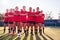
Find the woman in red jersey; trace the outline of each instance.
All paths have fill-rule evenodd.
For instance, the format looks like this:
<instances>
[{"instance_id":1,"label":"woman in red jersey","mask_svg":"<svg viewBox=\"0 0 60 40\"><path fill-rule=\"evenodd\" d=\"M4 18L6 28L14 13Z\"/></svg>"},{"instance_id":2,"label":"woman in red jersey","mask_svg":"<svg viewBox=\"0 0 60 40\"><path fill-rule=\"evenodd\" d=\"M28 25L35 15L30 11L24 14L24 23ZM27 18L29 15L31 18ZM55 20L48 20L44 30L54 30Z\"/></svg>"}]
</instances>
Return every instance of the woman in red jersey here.
<instances>
[{"instance_id":1,"label":"woman in red jersey","mask_svg":"<svg viewBox=\"0 0 60 40\"><path fill-rule=\"evenodd\" d=\"M13 20L14 18L13 25L13 35L15 35L16 31L15 20L15 9L12 9L12 10L14 14Z\"/></svg>"},{"instance_id":2,"label":"woman in red jersey","mask_svg":"<svg viewBox=\"0 0 60 40\"><path fill-rule=\"evenodd\" d=\"M44 32L44 22L45 14L43 14L43 10L41 10L41 25L42 23L41 27L43 34Z\"/></svg>"},{"instance_id":3,"label":"woman in red jersey","mask_svg":"<svg viewBox=\"0 0 60 40\"><path fill-rule=\"evenodd\" d=\"M36 23L36 13L34 8L33 11L33 18L32 18L34 25L35 34L37 34L37 27L38 27Z\"/></svg>"},{"instance_id":4,"label":"woman in red jersey","mask_svg":"<svg viewBox=\"0 0 60 40\"><path fill-rule=\"evenodd\" d=\"M34 18L33 20L34 13L32 11L32 7L29 7L28 18L28 25L31 26L31 33L33 36L33 27L35 23L34 22Z\"/></svg>"},{"instance_id":5,"label":"woman in red jersey","mask_svg":"<svg viewBox=\"0 0 60 40\"><path fill-rule=\"evenodd\" d=\"M21 20L22 24L25 34L28 34L27 23L27 15L26 6L23 6L23 8L21 12Z\"/></svg>"},{"instance_id":6,"label":"woman in red jersey","mask_svg":"<svg viewBox=\"0 0 60 40\"><path fill-rule=\"evenodd\" d=\"M5 33L6 28L8 21L8 12L9 14L8 9L6 9L6 12L4 16L4 32L2 33Z\"/></svg>"},{"instance_id":7,"label":"woman in red jersey","mask_svg":"<svg viewBox=\"0 0 60 40\"><path fill-rule=\"evenodd\" d=\"M39 7L37 7L36 10L36 25L40 27L39 28L40 36L42 34L41 25L41 12L39 11Z\"/></svg>"},{"instance_id":8,"label":"woman in red jersey","mask_svg":"<svg viewBox=\"0 0 60 40\"><path fill-rule=\"evenodd\" d=\"M9 33L13 34L12 33L14 25L13 24L14 20L14 16L13 9L10 9L10 11L8 15L9 19L8 18L9 26L8 24L9 28Z\"/></svg>"},{"instance_id":9,"label":"woman in red jersey","mask_svg":"<svg viewBox=\"0 0 60 40\"><path fill-rule=\"evenodd\" d=\"M20 25L21 19L20 15L21 11L20 13L19 9L17 5L15 8L15 26L17 23L18 34L22 34L22 26Z\"/></svg>"}]
</instances>

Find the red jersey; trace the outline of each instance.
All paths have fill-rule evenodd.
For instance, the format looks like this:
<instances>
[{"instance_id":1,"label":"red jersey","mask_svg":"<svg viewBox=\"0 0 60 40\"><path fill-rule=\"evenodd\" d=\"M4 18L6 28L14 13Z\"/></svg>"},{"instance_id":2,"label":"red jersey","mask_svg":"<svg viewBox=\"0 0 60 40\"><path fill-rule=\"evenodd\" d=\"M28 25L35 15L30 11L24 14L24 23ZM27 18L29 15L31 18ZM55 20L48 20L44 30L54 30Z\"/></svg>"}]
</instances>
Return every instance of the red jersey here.
<instances>
[{"instance_id":1,"label":"red jersey","mask_svg":"<svg viewBox=\"0 0 60 40\"><path fill-rule=\"evenodd\" d=\"M27 22L27 12L25 11L21 11L21 22Z\"/></svg>"},{"instance_id":2,"label":"red jersey","mask_svg":"<svg viewBox=\"0 0 60 40\"><path fill-rule=\"evenodd\" d=\"M9 19L7 20L10 22L14 22L14 13L12 12L11 11L8 15Z\"/></svg>"},{"instance_id":3,"label":"red jersey","mask_svg":"<svg viewBox=\"0 0 60 40\"><path fill-rule=\"evenodd\" d=\"M8 22L8 13L5 13L4 18L4 22Z\"/></svg>"},{"instance_id":4,"label":"red jersey","mask_svg":"<svg viewBox=\"0 0 60 40\"><path fill-rule=\"evenodd\" d=\"M44 23L44 18L45 16L42 12L41 17L41 22Z\"/></svg>"},{"instance_id":5,"label":"red jersey","mask_svg":"<svg viewBox=\"0 0 60 40\"><path fill-rule=\"evenodd\" d=\"M35 19L35 22L41 22L41 19L40 12L41 11L35 13L35 15L37 15Z\"/></svg>"},{"instance_id":6,"label":"red jersey","mask_svg":"<svg viewBox=\"0 0 60 40\"><path fill-rule=\"evenodd\" d=\"M32 12L33 17L32 15L32 21L36 22L35 21L35 17L36 19L35 13L37 12Z\"/></svg>"},{"instance_id":7,"label":"red jersey","mask_svg":"<svg viewBox=\"0 0 60 40\"><path fill-rule=\"evenodd\" d=\"M35 19L34 12L28 12L28 21L34 21L35 20L34 17Z\"/></svg>"},{"instance_id":8,"label":"red jersey","mask_svg":"<svg viewBox=\"0 0 60 40\"><path fill-rule=\"evenodd\" d=\"M15 11L15 15L14 13L15 17L14 15L15 22L20 22L20 12L19 11Z\"/></svg>"}]
</instances>

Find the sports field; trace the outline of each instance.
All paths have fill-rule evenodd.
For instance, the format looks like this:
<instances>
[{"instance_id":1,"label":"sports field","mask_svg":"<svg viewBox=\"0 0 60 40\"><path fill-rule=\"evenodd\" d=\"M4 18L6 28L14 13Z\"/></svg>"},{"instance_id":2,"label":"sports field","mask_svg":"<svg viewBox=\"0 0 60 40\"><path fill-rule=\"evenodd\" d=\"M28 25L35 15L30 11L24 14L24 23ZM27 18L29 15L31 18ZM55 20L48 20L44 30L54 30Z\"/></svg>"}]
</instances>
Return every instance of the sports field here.
<instances>
[{"instance_id":1,"label":"sports field","mask_svg":"<svg viewBox=\"0 0 60 40\"><path fill-rule=\"evenodd\" d=\"M60 40L60 28L58 27L45 27L45 33L41 36L39 33L35 35L36 34L32 35L29 33L27 37L26 37L24 33L20 39L17 35L18 34L14 35L16 36L8 35L8 26L6 32L7 33L3 34L3 27L0 27L0 40ZM23 32L22 31L22 33L23 33Z\"/></svg>"}]
</instances>

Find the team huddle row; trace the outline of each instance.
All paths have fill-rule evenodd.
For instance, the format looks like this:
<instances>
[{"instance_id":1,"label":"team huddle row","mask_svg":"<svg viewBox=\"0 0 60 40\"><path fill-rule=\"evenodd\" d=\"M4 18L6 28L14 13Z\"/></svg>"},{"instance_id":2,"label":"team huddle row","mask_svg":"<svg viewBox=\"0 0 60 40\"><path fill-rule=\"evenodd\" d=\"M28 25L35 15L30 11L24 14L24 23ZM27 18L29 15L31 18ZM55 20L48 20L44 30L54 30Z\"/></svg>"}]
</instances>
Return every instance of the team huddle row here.
<instances>
[{"instance_id":1,"label":"team huddle row","mask_svg":"<svg viewBox=\"0 0 60 40\"><path fill-rule=\"evenodd\" d=\"M44 17L46 16L43 14L43 10L39 11L40 10L39 7L36 7L36 10L35 9L32 9L32 7L29 7L29 11L26 11L26 7L24 6L22 7L22 9L19 11L19 9L18 6L15 7L15 9L13 9L11 8L11 9L6 9L6 12L4 16L4 34L6 29L6 23L8 23L8 26L9 26L9 33L11 33L11 31L13 31L13 33L12 34L14 34L16 30L16 24L17 24L17 28L18 28L18 34L21 34L22 31L22 26L24 28L24 32L27 34L28 33L29 26L31 26L31 35L33 30L32 30L33 29L32 27L34 26L34 28L36 32L35 33L37 33L37 29L39 25L40 32L41 32L41 27L42 29L44 28ZM26 28L26 26L28 27ZM40 33L41 34L41 33Z\"/></svg>"}]
</instances>

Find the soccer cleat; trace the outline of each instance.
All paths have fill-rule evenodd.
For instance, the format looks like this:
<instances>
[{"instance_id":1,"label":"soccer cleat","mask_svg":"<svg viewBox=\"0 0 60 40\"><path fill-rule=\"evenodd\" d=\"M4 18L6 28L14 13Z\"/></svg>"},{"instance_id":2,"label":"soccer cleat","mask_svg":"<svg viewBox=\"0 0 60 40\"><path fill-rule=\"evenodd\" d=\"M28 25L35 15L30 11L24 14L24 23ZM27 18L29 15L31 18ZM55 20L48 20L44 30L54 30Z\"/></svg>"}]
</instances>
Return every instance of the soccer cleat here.
<instances>
[{"instance_id":1,"label":"soccer cleat","mask_svg":"<svg viewBox=\"0 0 60 40\"><path fill-rule=\"evenodd\" d=\"M44 32L44 27L43 29L43 34Z\"/></svg>"},{"instance_id":2,"label":"soccer cleat","mask_svg":"<svg viewBox=\"0 0 60 40\"><path fill-rule=\"evenodd\" d=\"M31 35L33 35L33 30L31 30Z\"/></svg>"},{"instance_id":3,"label":"soccer cleat","mask_svg":"<svg viewBox=\"0 0 60 40\"><path fill-rule=\"evenodd\" d=\"M21 30L18 30L18 34L20 31Z\"/></svg>"},{"instance_id":4,"label":"soccer cleat","mask_svg":"<svg viewBox=\"0 0 60 40\"><path fill-rule=\"evenodd\" d=\"M18 34L18 37L21 37L22 35L22 33L20 31Z\"/></svg>"},{"instance_id":5,"label":"soccer cleat","mask_svg":"<svg viewBox=\"0 0 60 40\"><path fill-rule=\"evenodd\" d=\"M35 29L35 34L37 34L37 29Z\"/></svg>"},{"instance_id":6,"label":"soccer cleat","mask_svg":"<svg viewBox=\"0 0 60 40\"><path fill-rule=\"evenodd\" d=\"M10 29L8 29L9 31L9 35L11 33Z\"/></svg>"},{"instance_id":7,"label":"soccer cleat","mask_svg":"<svg viewBox=\"0 0 60 40\"><path fill-rule=\"evenodd\" d=\"M15 35L15 30L13 28L13 33L11 34Z\"/></svg>"},{"instance_id":8,"label":"soccer cleat","mask_svg":"<svg viewBox=\"0 0 60 40\"><path fill-rule=\"evenodd\" d=\"M16 33L16 26L14 29Z\"/></svg>"},{"instance_id":9,"label":"soccer cleat","mask_svg":"<svg viewBox=\"0 0 60 40\"><path fill-rule=\"evenodd\" d=\"M13 28L11 28L11 31L13 31Z\"/></svg>"},{"instance_id":10,"label":"soccer cleat","mask_svg":"<svg viewBox=\"0 0 60 40\"><path fill-rule=\"evenodd\" d=\"M40 34L41 36L42 34L42 29L39 30Z\"/></svg>"},{"instance_id":11,"label":"soccer cleat","mask_svg":"<svg viewBox=\"0 0 60 40\"><path fill-rule=\"evenodd\" d=\"M3 33L5 33L6 29L5 28Z\"/></svg>"},{"instance_id":12,"label":"soccer cleat","mask_svg":"<svg viewBox=\"0 0 60 40\"><path fill-rule=\"evenodd\" d=\"M25 36L28 36L28 30L24 30L25 34Z\"/></svg>"}]
</instances>

